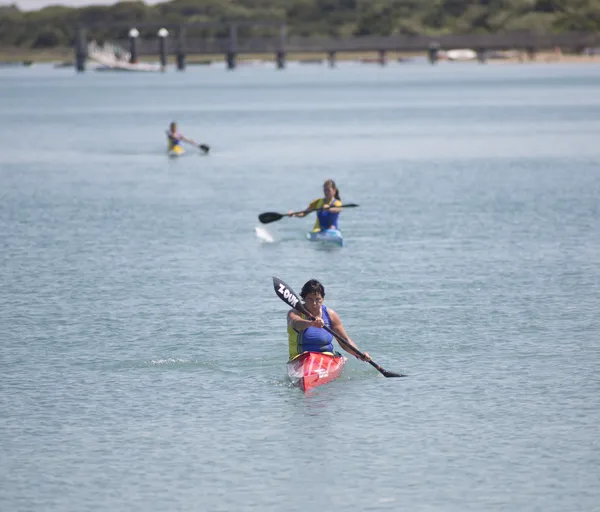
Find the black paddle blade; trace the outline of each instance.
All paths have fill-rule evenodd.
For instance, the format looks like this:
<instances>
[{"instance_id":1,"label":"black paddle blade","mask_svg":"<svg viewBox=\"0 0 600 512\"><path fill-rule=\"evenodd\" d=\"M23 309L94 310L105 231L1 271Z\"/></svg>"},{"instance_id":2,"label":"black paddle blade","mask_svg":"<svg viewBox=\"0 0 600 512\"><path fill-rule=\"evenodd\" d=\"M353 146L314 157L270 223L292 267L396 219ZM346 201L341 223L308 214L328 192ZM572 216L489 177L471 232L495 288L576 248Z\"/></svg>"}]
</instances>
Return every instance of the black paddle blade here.
<instances>
[{"instance_id":1,"label":"black paddle blade","mask_svg":"<svg viewBox=\"0 0 600 512\"><path fill-rule=\"evenodd\" d=\"M407 375L405 374L400 374L384 370L382 373L386 378L403 377L407 377Z\"/></svg>"},{"instance_id":2,"label":"black paddle blade","mask_svg":"<svg viewBox=\"0 0 600 512\"><path fill-rule=\"evenodd\" d=\"M273 283L274 289L276 293L280 299L291 307L303 313L312 318L312 316L305 308L300 299L290 287L277 277L273 277Z\"/></svg>"},{"instance_id":3,"label":"black paddle blade","mask_svg":"<svg viewBox=\"0 0 600 512\"><path fill-rule=\"evenodd\" d=\"M201 144L198 146L205 154L209 152L210 148L209 146L204 144Z\"/></svg>"},{"instance_id":4,"label":"black paddle blade","mask_svg":"<svg viewBox=\"0 0 600 512\"><path fill-rule=\"evenodd\" d=\"M395 373L395 372L388 371L384 369L376 363L370 359L369 364L370 364L374 367L383 375L387 378L402 377L406 377L407 375Z\"/></svg>"},{"instance_id":5,"label":"black paddle blade","mask_svg":"<svg viewBox=\"0 0 600 512\"><path fill-rule=\"evenodd\" d=\"M264 224L270 223L281 219L284 215L274 212L267 212L260 214L258 217L260 222Z\"/></svg>"}]
</instances>

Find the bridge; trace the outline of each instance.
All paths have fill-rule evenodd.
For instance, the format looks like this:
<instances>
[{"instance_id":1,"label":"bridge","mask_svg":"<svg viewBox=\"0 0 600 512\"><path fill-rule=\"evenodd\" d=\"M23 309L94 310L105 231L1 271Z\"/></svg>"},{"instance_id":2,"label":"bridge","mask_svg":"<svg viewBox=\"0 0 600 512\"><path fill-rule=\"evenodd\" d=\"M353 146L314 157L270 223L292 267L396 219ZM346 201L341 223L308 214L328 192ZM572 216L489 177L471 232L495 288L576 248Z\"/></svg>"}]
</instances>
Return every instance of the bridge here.
<instances>
[{"instance_id":1,"label":"bridge","mask_svg":"<svg viewBox=\"0 0 600 512\"><path fill-rule=\"evenodd\" d=\"M387 52L426 52L431 63L436 63L439 50L473 49L481 62L485 62L487 53L491 51L512 50L522 50L532 55L539 51L556 49L580 52L585 48L600 46L600 33L578 33L540 34L524 31L489 34L469 34L434 36L419 35L369 36L340 38L287 36L287 26L279 22L233 22L227 24L230 37L209 39L186 37L191 28L214 27L224 28L222 23L193 23L173 25L140 23L129 30L129 40L115 42L118 46L129 47L130 61L136 63L139 56L158 55L164 69L168 55L175 55L179 71L185 69L186 55L224 55L228 69L235 69L238 56L242 54L273 54L278 69L284 68L287 55L295 53L311 54L327 54L331 67L335 64L336 54L344 52L378 52L380 64L385 64ZM84 71L88 48L87 33L92 27L78 27L75 45L77 71ZM238 28L247 26L261 26L276 32L277 36L263 37L238 37ZM160 27L153 39L141 38L138 28L147 31Z\"/></svg>"}]
</instances>

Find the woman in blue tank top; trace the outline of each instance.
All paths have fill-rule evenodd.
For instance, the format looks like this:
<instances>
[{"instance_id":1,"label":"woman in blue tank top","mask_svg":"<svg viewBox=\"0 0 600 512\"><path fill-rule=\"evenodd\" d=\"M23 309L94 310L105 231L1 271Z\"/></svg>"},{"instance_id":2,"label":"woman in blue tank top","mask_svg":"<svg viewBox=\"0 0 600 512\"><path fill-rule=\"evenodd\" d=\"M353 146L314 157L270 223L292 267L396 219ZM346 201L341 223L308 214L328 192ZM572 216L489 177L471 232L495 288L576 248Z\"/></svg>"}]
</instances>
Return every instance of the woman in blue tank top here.
<instances>
[{"instance_id":1,"label":"woman in blue tank top","mask_svg":"<svg viewBox=\"0 0 600 512\"><path fill-rule=\"evenodd\" d=\"M322 231L328 229L334 229L339 230L338 222L339 214L341 210L342 203L339 191L335 183L332 179L328 179L323 185L323 189L324 197L312 201L306 209L316 210L317 218L313 230L315 232ZM292 215L296 217L304 217L308 213L300 212Z\"/></svg>"},{"instance_id":2,"label":"woman in blue tank top","mask_svg":"<svg viewBox=\"0 0 600 512\"><path fill-rule=\"evenodd\" d=\"M325 293L324 286L318 281L313 279L304 284L300 294L308 311L315 319L311 320L294 309L289 311L288 316L289 351L291 359L304 352L334 352L333 336L322 327L327 326L334 330L349 341L351 347L359 350L347 334L337 313L323 304ZM370 357L366 352L363 359L355 352L341 345L350 354L365 361L369 361Z\"/></svg>"}]
</instances>

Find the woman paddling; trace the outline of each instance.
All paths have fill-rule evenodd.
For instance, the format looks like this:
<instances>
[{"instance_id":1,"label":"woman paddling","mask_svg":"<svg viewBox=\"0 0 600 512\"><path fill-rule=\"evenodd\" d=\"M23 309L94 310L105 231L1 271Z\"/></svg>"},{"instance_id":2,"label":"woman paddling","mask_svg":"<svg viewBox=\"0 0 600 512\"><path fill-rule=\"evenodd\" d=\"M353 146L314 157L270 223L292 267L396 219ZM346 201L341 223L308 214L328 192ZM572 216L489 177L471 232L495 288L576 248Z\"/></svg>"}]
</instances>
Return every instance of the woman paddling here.
<instances>
[{"instance_id":1,"label":"woman paddling","mask_svg":"<svg viewBox=\"0 0 600 512\"><path fill-rule=\"evenodd\" d=\"M308 311L315 319L311 320L301 313L293 309L289 311L287 319L289 342L289 354L290 360L305 352L313 352L334 353L333 336L322 327L327 326L341 335L349 341L350 347L341 345L344 350L357 358L367 362L371 359L368 353L364 353L362 357L351 349L359 350L347 334L337 313L323 304L325 293L323 285L317 279L312 279L304 284L300 294L304 301L304 305Z\"/></svg>"},{"instance_id":2,"label":"woman paddling","mask_svg":"<svg viewBox=\"0 0 600 512\"><path fill-rule=\"evenodd\" d=\"M169 132L168 130L167 135L169 142L169 151L177 153L183 153L184 149L181 144L182 141L184 141L194 145L195 146L199 145L193 140L187 138L177 130L177 125L175 121L170 124Z\"/></svg>"},{"instance_id":3,"label":"woman paddling","mask_svg":"<svg viewBox=\"0 0 600 512\"><path fill-rule=\"evenodd\" d=\"M338 188L333 180L328 179L323 185L324 198L316 199L309 204L308 209L317 211L317 218L312 232L317 232L329 229L339 230L338 223L339 214L342 204ZM308 213L302 212L291 215L297 217L304 217Z\"/></svg>"}]
</instances>

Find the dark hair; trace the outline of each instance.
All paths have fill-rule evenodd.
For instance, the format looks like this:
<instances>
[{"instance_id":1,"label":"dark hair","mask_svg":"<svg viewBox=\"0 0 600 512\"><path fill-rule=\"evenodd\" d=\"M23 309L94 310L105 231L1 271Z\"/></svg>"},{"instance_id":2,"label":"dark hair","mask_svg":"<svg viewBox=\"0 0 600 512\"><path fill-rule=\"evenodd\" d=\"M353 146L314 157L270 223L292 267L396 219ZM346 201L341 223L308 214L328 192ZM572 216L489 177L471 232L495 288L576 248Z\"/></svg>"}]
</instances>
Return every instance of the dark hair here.
<instances>
[{"instance_id":1,"label":"dark hair","mask_svg":"<svg viewBox=\"0 0 600 512\"><path fill-rule=\"evenodd\" d=\"M311 279L305 283L302 289L300 294L303 299L309 294L314 293L318 293L321 297L325 298L325 291L323 285L319 281L315 279Z\"/></svg>"},{"instance_id":2,"label":"dark hair","mask_svg":"<svg viewBox=\"0 0 600 512\"><path fill-rule=\"evenodd\" d=\"M331 186L335 191L335 199L340 200L341 200L339 190L334 181L335 180L329 179L325 181L324 186Z\"/></svg>"}]
</instances>

